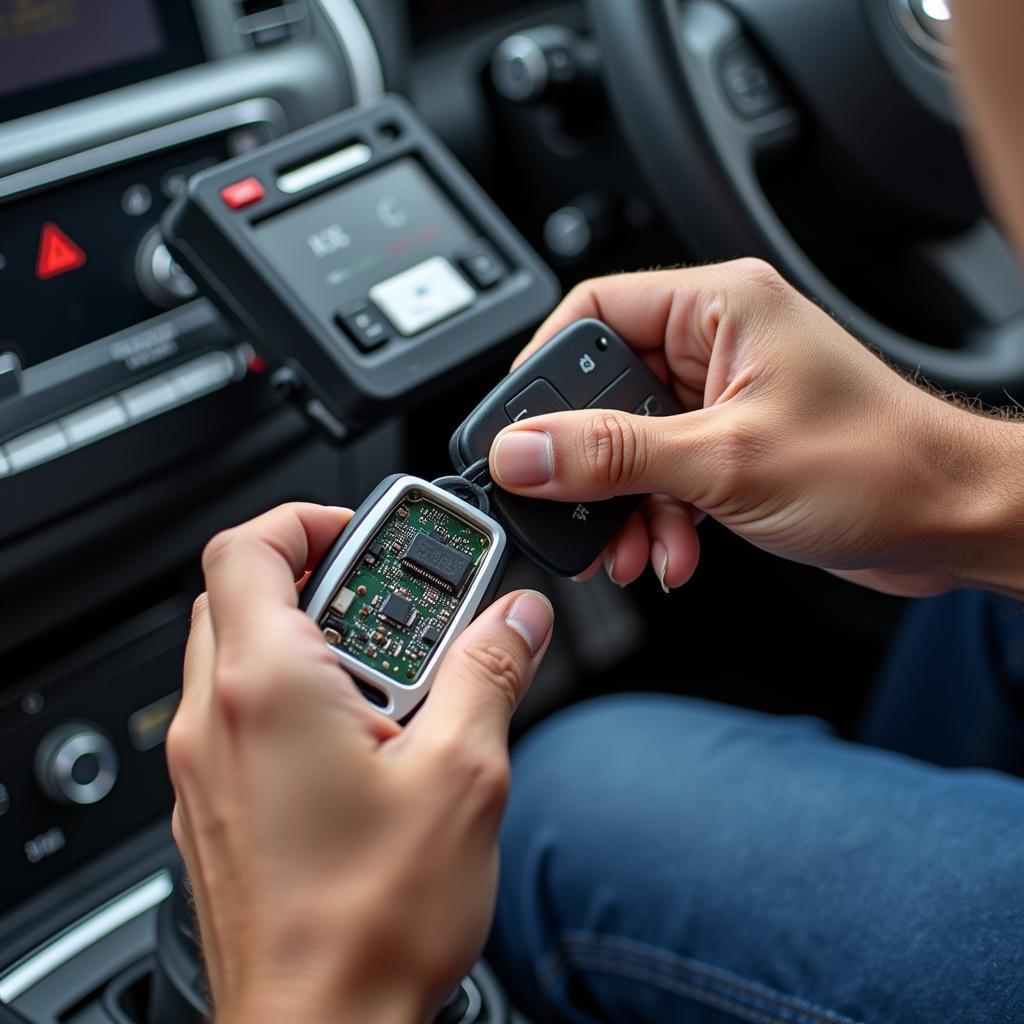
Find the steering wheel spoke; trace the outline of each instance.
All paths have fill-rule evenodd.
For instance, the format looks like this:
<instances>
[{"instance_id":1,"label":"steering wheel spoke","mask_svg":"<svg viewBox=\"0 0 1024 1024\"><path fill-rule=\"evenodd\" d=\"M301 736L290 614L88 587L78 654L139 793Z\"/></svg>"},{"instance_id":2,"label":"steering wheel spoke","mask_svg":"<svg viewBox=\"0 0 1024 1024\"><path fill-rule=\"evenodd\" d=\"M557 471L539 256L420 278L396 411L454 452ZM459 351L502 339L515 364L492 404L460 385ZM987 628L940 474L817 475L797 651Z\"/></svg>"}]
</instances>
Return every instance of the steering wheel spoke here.
<instances>
[{"instance_id":1,"label":"steering wheel spoke","mask_svg":"<svg viewBox=\"0 0 1024 1024\"><path fill-rule=\"evenodd\" d=\"M736 169L740 170L745 162L751 165L763 154L794 142L799 137L802 121L800 113L777 73L751 39L737 16L716 0L679 4L677 24L681 63L695 102L701 109L702 118L717 145L737 161Z\"/></svg>"}]
</instances>

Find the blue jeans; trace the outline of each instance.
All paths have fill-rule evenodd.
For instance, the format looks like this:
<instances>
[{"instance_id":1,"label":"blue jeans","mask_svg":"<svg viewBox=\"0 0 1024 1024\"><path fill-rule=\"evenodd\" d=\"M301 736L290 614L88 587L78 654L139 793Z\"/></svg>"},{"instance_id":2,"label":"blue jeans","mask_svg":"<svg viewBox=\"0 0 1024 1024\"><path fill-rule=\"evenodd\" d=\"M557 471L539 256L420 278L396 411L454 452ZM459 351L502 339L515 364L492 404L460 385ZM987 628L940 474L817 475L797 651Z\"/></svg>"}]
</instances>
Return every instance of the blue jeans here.
<instances>
[{"instance_id":1,"label":"blue jeans","mask_svg":"<svg viewBox=\"0 0 1024 1024\"><path fill-rule=\"evenodd\" d=\"M531 732L515 751L512 794L503 832L499 908L488 954L520 1006L537 1021L798 1024L997 1022L1024 1021L1024 783L1006 773L1024 768L1024 614L1017 605L975 591L915 604L884 674L862 745L842 741L818 720L775 717L671 696L627 695L593 701L558 715Z\"/></svg>"}]
</instances>

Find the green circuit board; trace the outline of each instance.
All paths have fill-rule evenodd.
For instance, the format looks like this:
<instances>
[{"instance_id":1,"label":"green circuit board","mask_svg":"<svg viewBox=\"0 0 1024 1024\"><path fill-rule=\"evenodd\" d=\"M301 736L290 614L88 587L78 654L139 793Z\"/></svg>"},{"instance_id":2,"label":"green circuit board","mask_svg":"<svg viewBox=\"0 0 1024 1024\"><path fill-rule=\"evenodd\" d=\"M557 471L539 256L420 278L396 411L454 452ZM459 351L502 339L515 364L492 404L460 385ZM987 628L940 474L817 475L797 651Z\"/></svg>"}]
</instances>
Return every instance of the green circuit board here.
<instances>
[{"instance_id":1,"label":"green circuit board","mask_svg":"<svg viewBox=\"0 0 1024 1024\"><path fill-rule=\"evenodd\" d=\"M414 685L432 649L439 643L457 611L461 597L483 560L490 542L486 534L415 490L408 493L374 535L318 620L327 643L404 685Z\"/></svg>"}]
</instances>

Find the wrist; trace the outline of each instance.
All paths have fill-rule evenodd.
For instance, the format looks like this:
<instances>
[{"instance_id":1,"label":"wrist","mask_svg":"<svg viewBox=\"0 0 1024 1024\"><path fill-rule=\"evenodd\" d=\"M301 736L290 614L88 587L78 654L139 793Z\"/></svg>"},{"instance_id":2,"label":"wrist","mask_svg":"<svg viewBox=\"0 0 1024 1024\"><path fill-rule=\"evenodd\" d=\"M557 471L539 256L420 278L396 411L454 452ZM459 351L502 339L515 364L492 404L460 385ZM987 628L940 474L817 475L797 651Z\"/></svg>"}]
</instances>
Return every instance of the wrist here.
<instances>
[{"instance_id":1,"label":"wrist","mask_svg":"<svg viewBox=\"0 0 1024 1024\"><path fill-rule=\"evenodd\" d=\"M229 1006L215 1012L212 1024L277 1024L284 1019L293 1024L389 1024L424 1024L431 1018L431 1011L424 1000L408 997L397 991L383 993L315 993L278 990L272 993L255 991L244 993Z\"/></svg>"},{"instance_id":2,"label":"wrist","mask_svg":"<svg viewBox=\"0 0 1024 1024\"><path fill-rule=\"evenodd\" d=\"M976 587L1024 598L1024 422L981 415L929 396L930 402L941 405L937 436L950 439L932 498L932 519L941 522L940 562L953 587Z\"/></svg>"}]
</instances>

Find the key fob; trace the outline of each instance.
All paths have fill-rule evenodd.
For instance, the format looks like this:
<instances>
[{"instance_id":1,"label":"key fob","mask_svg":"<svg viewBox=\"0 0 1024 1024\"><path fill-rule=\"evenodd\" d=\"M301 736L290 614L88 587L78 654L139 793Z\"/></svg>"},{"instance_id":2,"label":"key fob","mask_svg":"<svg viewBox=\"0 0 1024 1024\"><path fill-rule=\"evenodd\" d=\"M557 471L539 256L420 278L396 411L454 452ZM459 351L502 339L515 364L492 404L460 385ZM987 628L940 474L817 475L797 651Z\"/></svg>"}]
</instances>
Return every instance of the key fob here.
<instances>
[{"instance_id":1,"label":"key fob","mask_svg":"<svg viewBox=\"0 0 1024 1024\"><path fill-rule=\"evenodd\" d=\"M509 423L552 412L590 408L614 409L642 415L673 415L684 411L675 396L607 325L593 318L572 323L493 389L456 430L450 442L450 457L459 473L488 456L493 438ZM511 495L495 485L490 490L491 513L503 523L511 541L547 573L572 577L584 571L598 556L645 495L627 495L600 502L566 503Z\"/></svg>"},{"instance_id":2,"label":"key fob","mask_svg":"<svg viewBox=\"0 0 1024 1024\"><path fill-rule=\"evenodd\" d=\"M499 586L505 562L506 538L500 524L450 491L416 477L398 475L386 478L362 504L340 536L304 585L299 606L316 622L339 664L348 671L367 700L383 714L397 721L406 721L424 700L447 650L462 630L491 602Z\"/></svg>"}]
</instances>

